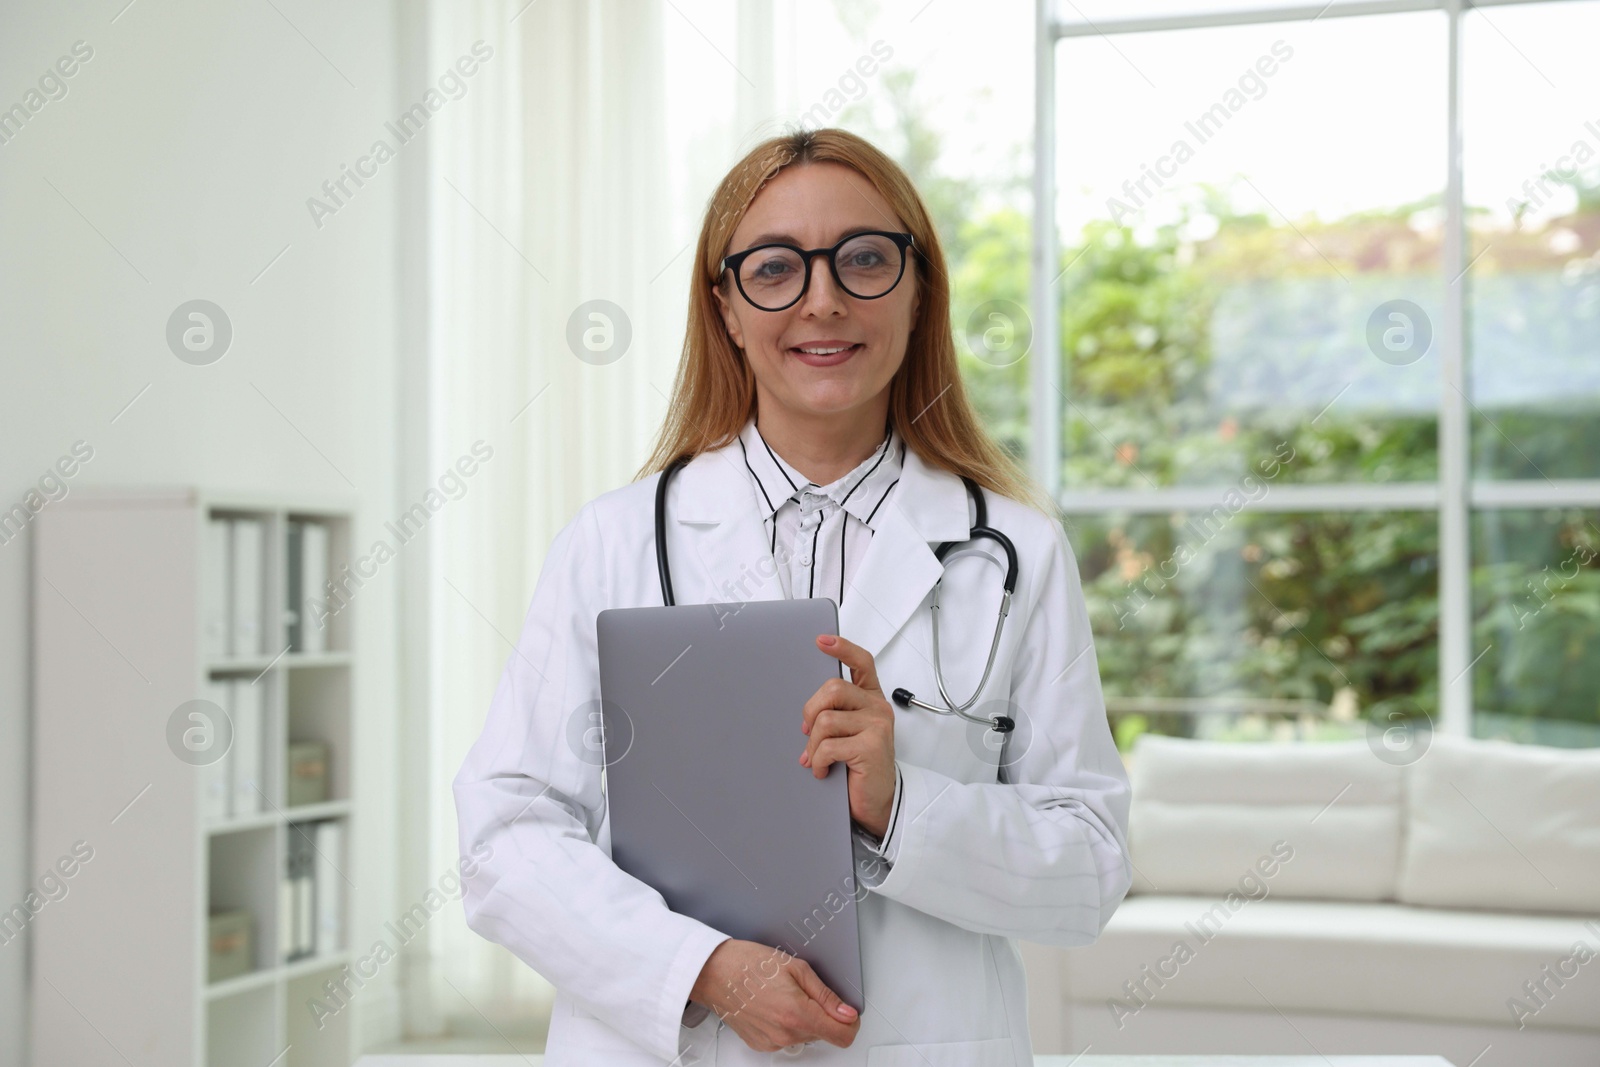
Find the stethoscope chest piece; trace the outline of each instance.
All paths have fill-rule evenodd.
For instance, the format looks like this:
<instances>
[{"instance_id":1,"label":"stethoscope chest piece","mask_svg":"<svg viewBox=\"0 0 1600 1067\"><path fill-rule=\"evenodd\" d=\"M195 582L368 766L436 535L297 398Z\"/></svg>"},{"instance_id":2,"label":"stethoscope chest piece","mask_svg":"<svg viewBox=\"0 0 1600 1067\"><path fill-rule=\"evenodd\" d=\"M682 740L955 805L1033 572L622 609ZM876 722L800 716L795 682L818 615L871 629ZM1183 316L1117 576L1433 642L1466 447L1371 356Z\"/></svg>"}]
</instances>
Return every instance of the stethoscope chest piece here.
<instances>
[{"instance_id":1,"label":"stethoscope chest piece","mask_svg":"<svg viewBox=\"0 0 1600 1067\"><path fill-rule=\"evenodd\" d=\"M971 696L966 701L958 703L951 697L942 674L939 631L941 579L935 583L930 603L931 617L932 662L935 680L944 703L943 707L920 700L908 689L901 687L893 690L892 699L903 708L918 707L943 715L955 715L1003 734L1015 729L1015 721L1007 715L988 717L973 715L968 712L983 691L991 675L1017 580L1018 565L1015 547L1007 535L986 525L986 509L981 490L972 479L963 476L963 480L976 505L976 516L967 541L982 539L992 540L1004 550L1007 560L1002 596L983 673ZM942 565L952 548L965 541L949 541L939 545L934 554Z\"/></svg>"}]
</instances>

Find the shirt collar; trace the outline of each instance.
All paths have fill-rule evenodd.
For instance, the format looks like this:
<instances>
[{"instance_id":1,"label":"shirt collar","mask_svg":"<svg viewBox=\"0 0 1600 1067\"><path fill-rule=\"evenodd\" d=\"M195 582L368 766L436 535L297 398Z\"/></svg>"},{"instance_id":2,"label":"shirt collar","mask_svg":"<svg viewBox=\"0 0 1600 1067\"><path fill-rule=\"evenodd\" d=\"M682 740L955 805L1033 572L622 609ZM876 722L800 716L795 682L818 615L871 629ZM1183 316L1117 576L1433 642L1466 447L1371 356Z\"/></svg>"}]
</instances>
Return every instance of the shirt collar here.
<instances>
[{"instance_id":1,"label":"shirt collar","mask_svg":"<svg viewBox=\"0 0 1600 1067\"><path fill-rule=\"evenodd\" d=\"M761 436L753 416L747 421L738 438L745 464L757 487L757 496L764 509L763 518L771 517L782 505L808 487L827 496L863 522L873 526L882 513L880 505L901 474L905 442L892 426L878 447L854 469L828 485L818 487L777 454Z\"/></svg>"}]
</instances>

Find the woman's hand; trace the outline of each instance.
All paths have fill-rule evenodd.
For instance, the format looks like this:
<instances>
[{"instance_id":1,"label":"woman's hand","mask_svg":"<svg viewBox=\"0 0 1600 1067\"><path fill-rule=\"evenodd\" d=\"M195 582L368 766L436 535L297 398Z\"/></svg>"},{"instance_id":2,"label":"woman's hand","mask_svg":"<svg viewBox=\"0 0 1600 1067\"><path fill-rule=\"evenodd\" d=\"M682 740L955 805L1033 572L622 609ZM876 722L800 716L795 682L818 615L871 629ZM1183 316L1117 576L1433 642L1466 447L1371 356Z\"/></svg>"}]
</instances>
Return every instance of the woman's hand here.
<instances>
[{"instance_id":1,"label":"woman's hand","mask_svg":"<svg viewBox=\"0 0 1600 1067\"><path fill-rule=\"evenodd\" d=\"M711 1009L755 1052L772 1052L790 1046L822 1039L840 1048L850 1046L859 1030L859 1015L832 992L805 961L782 950L758 943L730 938L720 943L707 960L691 992L690 999Z\"/></svg>"},{"instance_id":2,"label":"woman's hand","mask_svg":"<svg viewBox=\"0 0 1600 1067\"><path fill-rule=\"evenodd\" d=\"M895 785L894 713L878 682L873 657L859 646L839 636L823 634L817 638L818 648L851 667L852 681L829 679L804 706L802 730L810 739L798 762L812 768L815 777L824 777L834 761L847 764L850 811L853 820L881 839L887 832Z\"/></svg>"}]
</instances>

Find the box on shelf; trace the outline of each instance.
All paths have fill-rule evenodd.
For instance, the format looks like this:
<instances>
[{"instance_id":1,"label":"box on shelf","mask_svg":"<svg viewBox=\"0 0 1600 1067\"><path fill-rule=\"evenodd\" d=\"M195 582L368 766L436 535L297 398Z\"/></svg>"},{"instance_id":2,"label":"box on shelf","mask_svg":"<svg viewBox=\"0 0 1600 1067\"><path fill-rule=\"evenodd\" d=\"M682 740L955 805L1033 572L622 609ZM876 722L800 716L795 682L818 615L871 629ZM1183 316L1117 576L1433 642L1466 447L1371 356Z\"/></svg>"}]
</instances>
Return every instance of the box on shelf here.
<instances>
[{"instance_id":1,"label":"box on shelf","mask_svg":"<svg viewBox=\"0 0 1600 1067\"><path fill-rule=\"evenodd\" d=\"M328 799L328 763L329 755L327 743L318 741L290 742L287 753L286 807L293 807L321 803Z\"/></svg>"},{"instance_id":2,"label":"box on shelf","mask_svg":"<svg viewBox=\"0 0 1600 1067\"><path fill-rule=\"evenodd\" d=\"M208 926L207 981L213 983L251 972L253 959L252 922L249 911L237 910L210 915Z\"/></svg>"}]
</instances>

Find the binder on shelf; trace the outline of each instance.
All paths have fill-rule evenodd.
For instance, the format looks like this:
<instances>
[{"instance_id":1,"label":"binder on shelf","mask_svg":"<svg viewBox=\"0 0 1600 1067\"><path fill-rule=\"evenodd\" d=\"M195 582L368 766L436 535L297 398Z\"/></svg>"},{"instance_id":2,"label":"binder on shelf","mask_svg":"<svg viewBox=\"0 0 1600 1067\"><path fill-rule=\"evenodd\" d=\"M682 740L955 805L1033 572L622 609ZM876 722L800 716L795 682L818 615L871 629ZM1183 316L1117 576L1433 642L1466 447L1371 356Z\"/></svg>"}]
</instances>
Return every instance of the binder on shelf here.
<instances>
[{"instance_id":1,"label":"binder on shelf","mask_svg":"<svg viewBox=\"0 0 1600 1067\"><path fill-rule=\"evenodd\" d=\"M305 956L313 954L315 949L314 876L309 873L303 873L296 881L296 956Z\"/></svg>"},{"instance_id":2,"label":"binder on shelf","mask_svg":"<svg viewBox=\"0 0 1600 1067\"><path fill-rule=\"evenodd\" d=\"M314 605L327 600L325 586L329 577L329 529L324 523L305 522L301 524L300 584L294 606L300 620L299 631L301 639L300 650L309 653L329 652L328 621Z\"/></svg>"},{"instance_id":3,"label":"binder on shelf","mask_svg":"<svg viewBox=\"0 0 1600 1067\"><path fill-rule=\"evenodd\" d=\"M286 579L284 619L287 633L288 646L293 651L303 651L303 625L305 617L302 592L303 584L303 566L304 522L291 520L287 525L286 534L285 575Z\"/></svg>"},{"instance_id":4,"label":"binder on shelf","mask_svg":"<svg viewBox=\"0 0 1600 1067\"><path fill-rule=\"evenodd\" d=\"M229 774L233 751L230 747L220 758L199 767L201 816L203 822L214 823L227 820L232 815L232 782ZM208 680L203 687L202 698L218 706L232 720L230 685L222 680Z\"/></svg>"},{"instance_id":5,"label":"binder on shelf","mask_svg":"<svg viewBox=\"0 0 1600 1067\"><path fill-rule=\"evenodd\" d=\"M234 519L232 523L231 643L230 650L234 656L258 656L265 652L263 625L265 554L265 524L259 519Z\"/></svg>"},{"instance_id":6,"label":"binder on shelf","mask_svg":"<svg viewBox=\"0 0 1600 1067\"><path fill-rule=\"evenodd\" d=\"M295 957L295 924L294 919L295 885L287 869L282 873L279 889L278 944L278 958L285 963Z\"/></svg>"},{"instance_id":7,"label":"binder on shelf","mask_svg":"<svg viewBox=\"0 0 1600 1067\"><path fill-rule=\"evenodd\" d=\"M284 917L287 934L285 960L290 962L315 952L315 932L316 924L314 887L315 859L312 834L315 829L314 824L292 824L288 826L285 881L287 906Z\"/></svg>"},{"instance_id":8,"label":"binder on shelf","mask_svg":"<svg viewBox=\"0 0 1600 1067\"><path fill-rule=\"evenodd\" d=\"M210 517L206 522L201 564L202 602L201 630L204 654L209 657L222 657L230 653L231 524L225 519Z\"/></svg>"},{"instance_id":9,"label":"binder on shelf","mask_svg":"<svg viewBox=\"0 0 1600 1067\"><path fill-rule=\"evenodd\" d=\"M238 678L228 683L230 694L230 709L234 730L233 744L226 762L231 762L230 775L232 782L232 817L238 817L260 813L263 809L263 797L266 781L263 771L265 700L265 686L248 678Z\"/></svg>"},{"instance_id":10,"label":"binder on shelf","mask_svg":"<svg viewBox=\"0 0 1600 1067\"><path fill-rule=\"evenodd\" d=\"M337 866L341 861L343 828L337 820L324 820L314 824L315 862L314 887L316 916L315 951L319 954L334 952L342 948L343 932L342 916L344 892L343 877Z\"/></svg>"}]
</instances>

